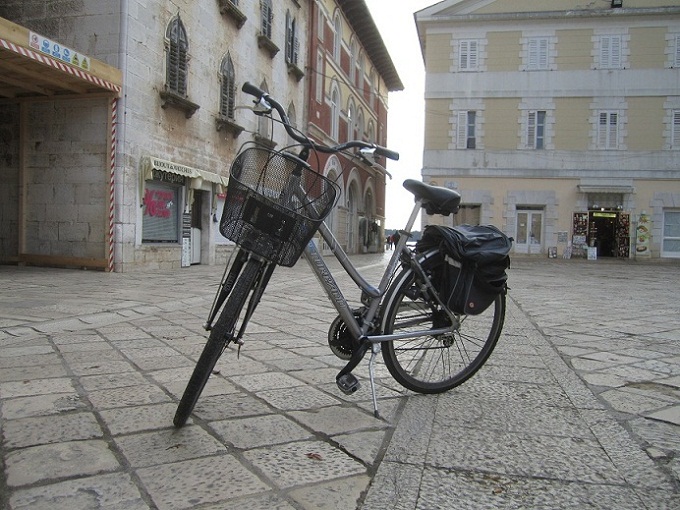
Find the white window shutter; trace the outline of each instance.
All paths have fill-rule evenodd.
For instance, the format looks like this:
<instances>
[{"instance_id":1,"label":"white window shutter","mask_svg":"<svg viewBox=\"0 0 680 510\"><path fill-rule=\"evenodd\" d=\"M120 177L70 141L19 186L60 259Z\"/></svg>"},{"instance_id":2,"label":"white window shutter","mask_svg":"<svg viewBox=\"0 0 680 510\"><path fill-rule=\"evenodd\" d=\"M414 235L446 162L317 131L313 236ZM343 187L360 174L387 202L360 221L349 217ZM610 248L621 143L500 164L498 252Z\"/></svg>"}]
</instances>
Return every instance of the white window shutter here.
<instances>
[{"instance_id":1,"label":"white window shutter","mask_svg":"<svg viewBox=\"0 0 680 510\"><path fill-rule=\"evenodd\" d=\"M533 111L528 112L527 125L527 146L534 149L536 142L536 113L537 112Z\"/></svg>"},{"instance_id":2,"label":"white window shutter","mask_svg":"<svg viewBox=\"0 0 680 510\"><path fill-rule=\"evenodd\" d=\"M463 149L467 148L467 111L459 111L457 114L457 118L456 137L457 135L456 145L458 149Z\"/></svg>"}]
</instances>

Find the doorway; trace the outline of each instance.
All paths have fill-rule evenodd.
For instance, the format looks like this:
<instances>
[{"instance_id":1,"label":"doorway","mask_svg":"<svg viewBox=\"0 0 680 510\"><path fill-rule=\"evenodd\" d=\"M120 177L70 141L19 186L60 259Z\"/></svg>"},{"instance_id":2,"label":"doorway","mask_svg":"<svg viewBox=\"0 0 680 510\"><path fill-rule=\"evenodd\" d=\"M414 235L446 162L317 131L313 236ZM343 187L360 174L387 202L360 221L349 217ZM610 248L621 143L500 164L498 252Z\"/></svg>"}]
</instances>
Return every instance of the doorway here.
<instances>
[{"instance_id":1,"label":"doorway","mask_svg":"<svg viewBox=\"0 0 680 510\"><path fill-rule=\"evenodd\" d=\"M202 221L203 199L204 192L196 189L193 194L194 199L191 211L191 264L201 264Z\"/></svg>"},{"instance_id":2,"label":"doorway","mask_svg":"<svg viewBox=\"0 0 680 510\"><path fill-rule=\"evenodd\" d=\"M516 223L516 231L515 250L517 253L536 254L542 253L543 247L542 239L543 217L543 210L517 210Z\"/></svg>"}]
</instances>

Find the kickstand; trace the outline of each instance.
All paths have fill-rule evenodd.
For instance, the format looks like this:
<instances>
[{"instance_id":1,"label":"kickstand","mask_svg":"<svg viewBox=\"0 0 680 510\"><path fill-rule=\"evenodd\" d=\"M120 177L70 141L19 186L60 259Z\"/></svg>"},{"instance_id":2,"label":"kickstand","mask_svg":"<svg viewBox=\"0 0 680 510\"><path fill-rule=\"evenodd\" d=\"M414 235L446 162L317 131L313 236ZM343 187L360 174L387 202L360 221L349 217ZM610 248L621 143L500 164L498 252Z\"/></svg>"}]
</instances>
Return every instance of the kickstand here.
<instances>
[{"instance_id":1,"label":"kickstand","mask_svg":"<svg viewBox=\"0 0 680 510\"><path fill-rule=\"evenodd\" d=\"M375 359L377 355L381 350L380 345L376 343L371 345L372 353L369 360L369 377L371 388L374 411L374 415L376 418L380 418L377 402L376 386L375 381Z\"/></svg>"}]
</instances>

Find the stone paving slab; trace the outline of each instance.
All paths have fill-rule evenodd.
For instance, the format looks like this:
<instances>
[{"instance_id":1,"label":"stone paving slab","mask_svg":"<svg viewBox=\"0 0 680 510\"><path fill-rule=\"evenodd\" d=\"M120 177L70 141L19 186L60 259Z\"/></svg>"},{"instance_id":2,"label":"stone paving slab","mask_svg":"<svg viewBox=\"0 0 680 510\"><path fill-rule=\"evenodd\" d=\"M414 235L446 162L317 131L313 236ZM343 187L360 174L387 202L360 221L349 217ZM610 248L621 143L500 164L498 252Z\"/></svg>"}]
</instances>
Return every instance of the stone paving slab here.
<instances>
[{"instance_id":1,"label":"stone paving slab","mask_svg":"<svg viewBox=\"0 0 680 510\"><path fill-rule=\"evenodd\" d=\"M197 266L176 271L118 274L32 268L4 268L0 278L6 293L0 296L0 424L3 477L0 481L0 508L82 508L323 509L399 509L464 508L679 508L680 452L678 414L680 394L680 310L674 293L680 283L680 265L514 260L504 334L488 364L466 384L440 396L414 395L397 386L381 363L376 367L381 418L374 418L364 363L355 371L364 388L349 397L338 392L333 381L343 363L327 351L327 326L336 315L304 264L277 270L254 319L239 357L234 349L226 351L186 427L176 431L171 424L176 404L206 340L202 325L213 297L215 268ZM356 261L377 275L385 259L362 255ZM341 279L341 287L355 293L353 284ZM631 280L637 284L634 297L627 290Z\"/></svg>"}]
</instances>

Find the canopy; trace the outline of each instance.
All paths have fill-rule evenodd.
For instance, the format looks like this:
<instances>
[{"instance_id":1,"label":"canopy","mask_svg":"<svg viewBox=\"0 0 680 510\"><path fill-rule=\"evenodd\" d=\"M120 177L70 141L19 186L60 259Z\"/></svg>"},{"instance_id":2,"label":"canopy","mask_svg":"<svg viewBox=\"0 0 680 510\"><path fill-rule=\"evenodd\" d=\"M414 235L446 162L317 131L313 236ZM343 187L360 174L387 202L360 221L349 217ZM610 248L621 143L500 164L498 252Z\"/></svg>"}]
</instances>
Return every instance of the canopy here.
<instances>
[{"instance_id":1,"label":"canopy","mask_svg":"<svg viewBox=\"0 0 680 510\"><path fill-rule=\"evenodd\" d=\"M122 82L122 72L117 69L62 45L1 17L0 19L0 98L47 98L56 99L60 96L84 96L104 93L116 97L120 95Z\"/></svg>"}]
</instances>

